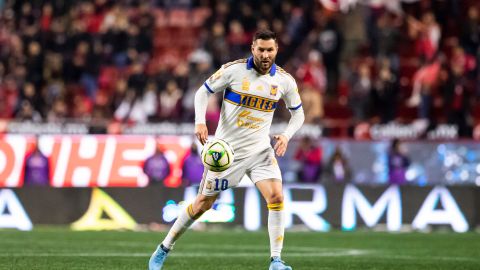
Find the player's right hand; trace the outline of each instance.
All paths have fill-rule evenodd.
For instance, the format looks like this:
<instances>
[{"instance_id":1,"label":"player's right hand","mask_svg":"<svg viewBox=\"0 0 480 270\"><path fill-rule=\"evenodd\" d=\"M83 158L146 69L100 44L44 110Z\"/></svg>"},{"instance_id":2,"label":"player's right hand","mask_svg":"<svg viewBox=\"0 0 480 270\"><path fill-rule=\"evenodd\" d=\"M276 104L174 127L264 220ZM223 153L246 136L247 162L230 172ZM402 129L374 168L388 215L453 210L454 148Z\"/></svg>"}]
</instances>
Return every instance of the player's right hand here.
<instances>
[{"instance_id":1,"label":"player's right hand","mask_svg":"<svg viewBox=\"0 0 480 270\"><path fill-rule=\"evenodd\" d=\"M208 129L206 125L207 124L196 124L195 127L195 135L201 143L203 145L205 144L208 138Z\"/></svg>"}]
</instances>

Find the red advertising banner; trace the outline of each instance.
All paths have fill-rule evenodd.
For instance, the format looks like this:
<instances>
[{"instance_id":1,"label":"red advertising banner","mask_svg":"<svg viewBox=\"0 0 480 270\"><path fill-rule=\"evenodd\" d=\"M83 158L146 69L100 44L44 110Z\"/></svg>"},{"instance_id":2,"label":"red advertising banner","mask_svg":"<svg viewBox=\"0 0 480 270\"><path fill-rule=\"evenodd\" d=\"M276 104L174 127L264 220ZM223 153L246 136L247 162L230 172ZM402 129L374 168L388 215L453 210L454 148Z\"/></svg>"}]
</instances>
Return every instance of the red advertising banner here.
<instances>
[{"instance_id":1,"label":"red advertising banner","mask_svg":"<svg viewBox=\"0 0 480 270\"><path fill-rule=\"evenodd\" d=\"M40 150L49 158L50 174L50 185L56 187L143 187L148 185L148 178L143 172L143 162L154 153L158 145L162 145L167 159L170 165L170 175L164 180L164 185L168 187L178 187L181 183L181 171L184 157L189 149L193 139L188 136L117 136L103 135L99 136L87 135L78 136L46 135L36 138L32 136L10 135L0 136L0 187L23 187L23 181L25 158L33 149L37 139Z\"/></svg>"}]
</instances>

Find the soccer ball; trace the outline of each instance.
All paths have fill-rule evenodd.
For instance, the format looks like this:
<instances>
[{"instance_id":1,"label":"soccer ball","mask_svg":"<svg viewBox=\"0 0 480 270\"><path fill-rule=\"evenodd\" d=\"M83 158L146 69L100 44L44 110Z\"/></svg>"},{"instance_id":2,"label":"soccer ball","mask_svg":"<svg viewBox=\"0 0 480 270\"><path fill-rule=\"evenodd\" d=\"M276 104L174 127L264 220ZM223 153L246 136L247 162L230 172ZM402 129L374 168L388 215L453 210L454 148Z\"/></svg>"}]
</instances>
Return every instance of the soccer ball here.
<instances>
[{"instance_id":1,"label":"soccer ball","mask_svg":"<svg viewBox=\"0 0 480 270\"><path fill-rule=\"evenodd\" d=\"M214 140L207 141L202 150L201 154L202 162L207 169L212 171L219 172L223 171L229 168L233 162L234 158L234 152L232 147L225 141L221 139L212 139Z\"/></svg>"}]
</instances>

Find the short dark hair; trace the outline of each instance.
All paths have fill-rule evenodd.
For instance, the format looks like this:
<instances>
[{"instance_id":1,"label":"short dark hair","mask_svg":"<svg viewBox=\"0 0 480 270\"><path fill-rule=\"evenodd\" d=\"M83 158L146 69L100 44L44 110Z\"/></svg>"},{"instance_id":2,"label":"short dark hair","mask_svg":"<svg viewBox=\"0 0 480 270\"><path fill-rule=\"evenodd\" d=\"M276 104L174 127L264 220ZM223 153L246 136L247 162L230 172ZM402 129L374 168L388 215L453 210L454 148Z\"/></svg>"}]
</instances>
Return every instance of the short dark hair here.
<instances>
[{"instance_id":1,"label":"short dark hair","mask_svg":"<svg viewBox=\"0 0 480 270\"><path fill-rule=\"evenodd\" d=\"M275 40L276 43L277 39L276 33L268 29L262 29L257 31L256 31L253 37L253 41L254 43L257 39L268 40L272 39Z\"/></svg>"}]
</instances>

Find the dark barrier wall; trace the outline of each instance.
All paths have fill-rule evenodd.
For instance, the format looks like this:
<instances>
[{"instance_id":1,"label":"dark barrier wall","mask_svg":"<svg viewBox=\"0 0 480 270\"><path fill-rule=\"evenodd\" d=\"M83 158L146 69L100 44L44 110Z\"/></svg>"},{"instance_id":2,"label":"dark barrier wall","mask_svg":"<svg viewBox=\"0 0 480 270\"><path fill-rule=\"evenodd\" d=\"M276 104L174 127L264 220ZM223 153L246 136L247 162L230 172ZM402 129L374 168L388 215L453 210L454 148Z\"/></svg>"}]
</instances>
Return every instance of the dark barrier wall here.
<instances>
[{"instance_id":1,"label":"dark barrier wall","mask_svg":"<svg viewBox=\"0 0 480 270\"><path fill-rule=\"evenodd\" d=\"M285 212L287 229L300 225L312 230L325 231L335 227L344 230L354 230L360 227L385 228L390 231L398 231L407 227L422 230L438 227L448 227L457 232L462 232L473 229L480 225L480 189L475 187L443 187L387 186L371 187L348 185L286 185L284 190L286 207ZM174 189L154 186L145 188L59 188L39 188L4 189L0 190L0 226L27 230L39 224L58 224L71 225L73 229L134 229L139 224L170 224L188 203L192 201L196 193L196 187ZM243 227L248 230L256 230L266 226L267 212L264 201L254 187L246 187L223 191L213 209L200 218L202 222L223 223Z\"/></svg>"}]
</instances>

